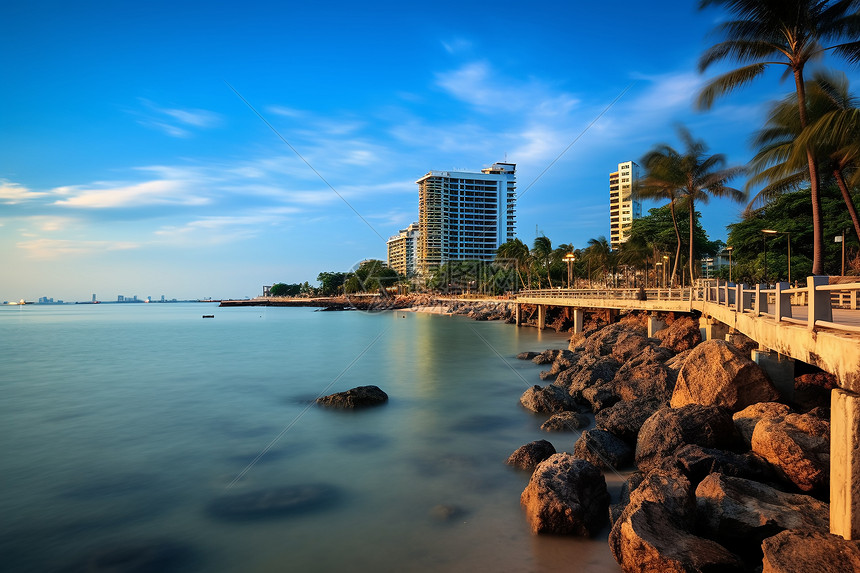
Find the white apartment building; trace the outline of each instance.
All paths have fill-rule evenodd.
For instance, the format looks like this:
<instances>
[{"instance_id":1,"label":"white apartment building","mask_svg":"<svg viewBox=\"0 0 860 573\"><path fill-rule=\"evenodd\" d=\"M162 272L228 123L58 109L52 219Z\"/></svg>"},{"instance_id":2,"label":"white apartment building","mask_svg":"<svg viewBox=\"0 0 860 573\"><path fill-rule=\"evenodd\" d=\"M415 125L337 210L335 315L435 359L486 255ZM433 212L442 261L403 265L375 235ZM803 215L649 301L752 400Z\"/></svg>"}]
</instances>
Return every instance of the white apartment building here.
<instances>
[{"instance_id":1,"label":"white apartment building","mask_svg":"<svg viewBox=\"0 0 860 573\"><path fill-rule=\"evenodd\" d=\"M406 229L400 230L399 234L389 238L387 242L387 265L400 274L406 276L410 276L414 274L416 269L418 238L420 235L419 224L415 222L409 225Z\"/></svg>"},{"instance_id":2,"label":"white apartment building","mask_svg":"<svg viewBox=\"0 0 860 573\"><path fill-rule=\"evenodd\" d=\"M515 214L516 198L515 163L494 163L491 167L482 169L480 173L463 171L431 171L416 182L419 187L419 235L417 253L417 270L422 276L427 276L447 261L458 260L492 260L499 246L515 236Z\"/></svg>"},{"instance_id":3,"label":"white apartment building","mask_svg":"<svg viewBox=\"0 0 860 573\"><path fill-rule=\"evenodd\" d=\"M635 162L630 161L619 164L617 171L610 174L610 246L614 251L629 238L631 228L633 220L641 217L641 203L632 197L633 186L639 177L639 167Z\"/></svg>"}]
</instances>

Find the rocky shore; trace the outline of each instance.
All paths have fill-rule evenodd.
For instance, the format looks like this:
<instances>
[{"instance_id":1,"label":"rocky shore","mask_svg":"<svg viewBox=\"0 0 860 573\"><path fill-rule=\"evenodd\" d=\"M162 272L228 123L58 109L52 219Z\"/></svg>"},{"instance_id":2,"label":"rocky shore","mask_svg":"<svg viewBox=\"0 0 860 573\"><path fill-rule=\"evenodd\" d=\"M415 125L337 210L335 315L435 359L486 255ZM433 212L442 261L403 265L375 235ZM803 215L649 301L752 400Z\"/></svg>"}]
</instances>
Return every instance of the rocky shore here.
<instances>
[{"instance_id":1,"label":"rocky shore","mask_svg":"<svg viewBox=\"0 0 860 573\"><path fill-rule=\"evenodd\" d=\"M829 534L829 391L836 381L827 373L810 371L796 377L793 401L784 401L763 370L749 358L750 339L736 335L733 343L719 340L701 341L698 322L687 316L666 315L667 328L648 338L644 315L630 314L611 324L600 316L593 316L583 334L572 336L568 348L523 353L517 357L546 367L539 377L548 384L532 386L521 395L520 404L530 411L550 417L542 428L551 431L567 430L579 435L571 451L559 451L546 439L524 445L513 453L507 463L533 473L520 499L532 532L590 536L609 529L609 547L624 572L701 571L797 572L804 571L860 571L860 543ZM619 500L610 500L603 473L611 471L626 478Z\"/></svg>"}]
</instances>

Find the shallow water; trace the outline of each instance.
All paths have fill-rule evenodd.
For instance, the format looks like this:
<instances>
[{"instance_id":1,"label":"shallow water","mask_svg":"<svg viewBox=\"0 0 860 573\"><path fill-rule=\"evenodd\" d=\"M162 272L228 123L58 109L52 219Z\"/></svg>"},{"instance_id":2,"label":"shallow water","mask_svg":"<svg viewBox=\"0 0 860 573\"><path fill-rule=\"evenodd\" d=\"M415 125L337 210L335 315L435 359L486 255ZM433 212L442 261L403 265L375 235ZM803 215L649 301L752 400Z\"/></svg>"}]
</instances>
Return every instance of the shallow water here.
<instances>
[{"instance_id":1,"label":"shallow water","mask_svg":"<svg viewBox=\"0 0 860 573\"><path fill-rule=\"evenodd\" d=\"M603 537L596 540L530 535L518 500L529 476L503 464L515 448L534 439L549 439L559 450L571 451L577 434L547 434L538 428L545 419L519 407L518 398L529 385L539 383L540 367L513 358L520 351L566 346L565 336L502 324L415 313L314 312L310 309L270 308L218 308L210 304L104 304L100 305L0 307L0 476L0 550L6 567L16 571L81 570L97 565L135 571L468 571L491 568L502 571L618 571ZM212 507L225 497L310 484L323 487L325 502L272 515L225 516ZM316 396L368 384L377 384L390 395L387 405L353 413L308 406ZM616 490L620 479L606 476Z\"/></svg>"}]
</instances>

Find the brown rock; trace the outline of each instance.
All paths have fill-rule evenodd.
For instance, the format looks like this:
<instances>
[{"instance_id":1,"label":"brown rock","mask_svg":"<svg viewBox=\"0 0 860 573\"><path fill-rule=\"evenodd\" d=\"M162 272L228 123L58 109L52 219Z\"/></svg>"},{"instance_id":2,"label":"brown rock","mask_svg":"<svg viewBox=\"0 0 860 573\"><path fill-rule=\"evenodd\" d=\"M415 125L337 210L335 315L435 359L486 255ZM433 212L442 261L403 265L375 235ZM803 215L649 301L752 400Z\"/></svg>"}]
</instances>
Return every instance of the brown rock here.
<instances>
[{"instance_id":1,"label":"brown rock","mask_svg":"<svg viewBox=\"0 0 860 573\"><path fill-rule=\"evenodd\" d=\"M756 481L714 473L707 476L696 488L697 525L710 536L734 545L747 545L749 550L757 549L764 539L786 529L809 528L826 530L829 525L829 505L807 495L786 493Z\"/></svg>"},{"instance_id":2,"label":"brown rock","mask_svg":"<svg viewBox=\"0 0 860 573\"><path fill-rule=\"evenodd\" d=\"M671 358L671 351L654 345L647 345L635 356L628 360L620 367L612 381L613 391L623 400L632 400L638 398L653 397L667 404L672 396L677 376L676 372L672 370L665 365L666 360Z\"/></svg>"},{"instance_id":3,"label":"brown rock","mask_svg":"<svg viewBox=\"0 0 860 573\"><path fill-rule=\"evenodd\" d=\"M731 573L746 570L739 558L714 541L693 535L676 525L662 506L646 501L638 510L619 520L619 549L616 558L621 565L625 573L640 573L669 572L674 573L710 572Z\"/></svg>"},{"instance_id":4,"label":"brown rock","mask_svg":"<svg viewBox=\"0 0 860 573\"><path fill-rule=\"evenodd\" d=\"M528 443L522 446L513 452L507 460L506 464L528 471L533 471L537 465L556 453L554 446L549 441L543 440L539 440Z\"/></svg>"},{"instance_id":5,"label":"brown rock","mask_svg":"<svg viewBox=\"0 0 860 573\"><path fill-rule=\"evenodd\" d=\"M565 349L561 349L552 364L550 370L541 372L539 377L543 380L555 379L559 373L572 367L579 360L579 355Z\"/></svg>"},{"instance_id":6,"label":"brown rock","mask_svg":"<svg viewBox=\"0 0 860 573\"><path fill-rule=\"evenodd\" d=\"M703 447L695 444L688 444L676 450L673 461L674 465L686 475L694 485L698 485L709 474L719 473L728 476L739 477L759 481L766 481L773 478L773 471L770 465L761 457L751 452L740 454L729 451Z\"/></svg>"},{"instance_id":7,"label":"brown rock","mask_svg":"<svg viewBox=\"0 0 860 573\"><path fill-rule=\"evenodd\" d=\"M762 402L747 407L740 411L733 414L733 421L741 437L749 447L751 444L752 437L756 424L763 419L773 419L780 420L790 413L791 409L787 405L775 402Z\"/></svg>"},{"instance_id":8,"label":"brown rock","mask_svg":"<svg viewBox=\"0 0 860 573\"><path fill-rule=\"evenodd\" d=\"M588 417L580 413L567 411L554 414L545 422L541 426L541 430L553 432L571 432L577 429L583 428L589 425L590 421Z\"/></svg>"},{"instance_id":9,"label":"brown rock","mask_svg":"<svg viewBox=\"0 0 860 573\"><path fill-rule=\"evenodd\" d=\"M686 444L695 444L710 448L729 448L736 440L734 427L731 417L725 409L715 406L706 406L692 404L678 408L662 408L649 417L642 426L638 436L635 455L636 463L641 471L647 471L660 465L664 459L672 456L677 449Z\"/></svg>"},{"instance_id":10,"label":"brown rock","mask_svg":"<svg viewBox=\"0 0 860 573\"><path fill-rule=\"evenodd\" d=\"M735 332L728 335L727 341L738 349L744 356L751 356L751 352L759 348L759 343L747 336L739 332Z\"/></svg>"},{"instance_id":11,"label":"brown rock","mask_svg":"<svg viewBox=\"0 0 860 573\"><path fill-rule=\"evenodd\" d=\"M692 349L681 352L670 358L665 362L666 367L672 370L677 374L692 351Z\"/></svg>"},{"instance_id":12,"label":"brown rock","mask_svg":"<svg viewBox=\"0 0 860 573\"><path fill-rule=\"evenodd\" d=\"M604 477L594 465L565 453L557 453L538 465L521 496L521 503L524 508L529 525L534 533L573 534L583 536L592 536L602 528L607 519L609 496Z\"/></svg>"},{"instance_id":13,"label":"brown rock","mask_svg":"<svg viewBox=\"0 0 860 573\"><path fill-rule=\"evenodd\" d=\"M791 401L801 410L806 411L819 407L830 407L830 391L834 388L839 386L836 377L830 374L823 372L818 373L806 374L796 377L794 385L794 393Z\"/></svg>"},{"instance_id":14,"label":"brown rock","mask_svg":"<svg viewBox=\"0 0 860 573\"><path fill-rule=\"evenodd\" d=\"M830 446L830 422L813 414L789 414L783 419L763 419L756 424L752 439L752 450L766 459L776 470L779 475L803 491L811 491L827 487L829 480Z\"/></svg>"},{"instance_id":15,"label":"brown rock","mask_svg":"<svg viewBox=\"0 0 860 573\"><path fill-rule=\"evenodd\" d=\"M692 349L702 341L700 328L698 322L687 316L678 319L673 322L666 328L655 333L654 337L660 340L662 347L670 349L673 352L677 353Z\"/></svg>"},{"instance_id":16,"label":"brown rock","mask_svg":"<svg viewBox=\"0 0 860 573\"><path fill-rule=\"evenodd\" d=\"M615 376L621 365L618 361L610 357L600 357L587 354L582 354L575 365L559 374L553 384L567 389L568 393L576 400L583 400L582 393L585 389L603 382L610 382Z\"/></svg>"},{"instance_id":17,"label":"brown rock","mask_svg":"<svg viewBox=\"0 0 860 573\"><path fill-rule=\"evenodd\" d=\"M633 461L633 450L623 441L607 431L598 429L592 429L582 433L574 447L574 456L588 461L602 469L619 469L627 466Z\"/></svg>"},{"instance_id":18,"label":"brown rock","mask_svg":"<svg viewBox=\"0 0 860 573\"><path fill-rule=\"evenodd\" d=\"M710 340L700 344L690 353L679 373L671 401L672 408L692 404L716 405L725 407L732 411L741 410L752 404L777 400L779 395L761 368L751 360L743 355L733 346L721 340Z\"/></svg>"},{"instance_id":19,"label":"brown rock","mask_svg":"<svg viewBox=\"0 0 860 573\"><path fill-rule=\"evenodd\" d=\"M762 545L763 554L763 566L762 573L843 573L860 571L860 542L847 540L823 531L807 531L784 531L765 540Z\"/></svg>"},{"instance_id":20,"label":"brown rock","mask_svg":"<svg viewBox=\"0 0 860 573\"><path fill-rule=\"evenodd\" d=\"M575 406L570 396L562 388L555 386L540 386L536 385L524 392L520 399L520 403L526 408L537 413L552 413L575 409Z\"/></svg>"},{"instance_id":21,"label":"brown rock","mask_svg":"<svg viewBox=\"0 0 860 573\"><path fill-rule=\"evenodd\" d=\"M387 402L388 398L387 394L378 387L373 385L357 387L344 392L337 393L318 398L317 403L324 406L339 408L358 408L379 405Z\"/></svg>"},{"instance_id":22,"label":"brown rock","mask_svg":"<svg viewBox=\"0 0 860 573\"><path fill-rule=\"evenodd\" d=\"M610 432L631 445L635 445L640 428L649 417L660 408L660 403L657 399L645 397L617 403L611 407L600 411L595 416L596 427Z\"/></svg>"},{"instance_id":23,"label":"brown rock","mask_svg":"<svg viewBox=\"0 0 860 573\"><path fill-rule=\"evenodd\" d=\"M641 347L647 343L647 332L644 328L617 323L603 328L587 338L584 344L585 352L594 356L607 356L611 355L618 359L623 361L636 354Z\"/></svg>"}]
</instances>

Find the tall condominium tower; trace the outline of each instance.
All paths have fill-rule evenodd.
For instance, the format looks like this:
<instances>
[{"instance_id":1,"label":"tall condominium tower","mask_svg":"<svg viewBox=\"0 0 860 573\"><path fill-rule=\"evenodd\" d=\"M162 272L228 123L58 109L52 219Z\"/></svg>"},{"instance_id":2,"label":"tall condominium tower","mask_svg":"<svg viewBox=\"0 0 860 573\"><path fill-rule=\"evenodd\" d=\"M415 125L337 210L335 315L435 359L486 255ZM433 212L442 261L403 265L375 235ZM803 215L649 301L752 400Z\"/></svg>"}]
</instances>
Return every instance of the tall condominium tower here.
<instances>
[{"instance_id":1,"label":"tall condominium tower","mask_svg":"<svg viewBox=\"0 0 860 573\"><path fill-rule=\"evenodd\" d=\"M400 231L398 235L391 236L387 242L387 265L400 274L405 276L409 276L415 273L417 257L418 238L420 235L418 222L413 222L407 228Z\"/></svg>"},{"instance_id":2,"label":"tall condominium tower","mask_svg":"<svg viewBox=\"0 0 860 573\"><path fill-rule=\"evenodd\" d=\"M420 274L427 276L444 263L453 260L492 260L498 247L515 236L515 213L516 199L515 164L507 163L495 163L489 168L483 169L480 173L460 171L431 171L416 182L419 188L419 235L417 252L418 260L417 269Z\"/></svg>"},{"instance_id":3,"label":"tall condominium tower","mask_svg":"<svg viewBox=\"0 0 860 573\"><path fill-rule=\"evenodd\" d=\"M639 176L639 167L635 162L630 161L618 164L618 170L610 174L610 246L614 251L629 238L631 228L633 220L641 217L641 202L632 198L632 189Z\"/></svg>"}]
</instances>

